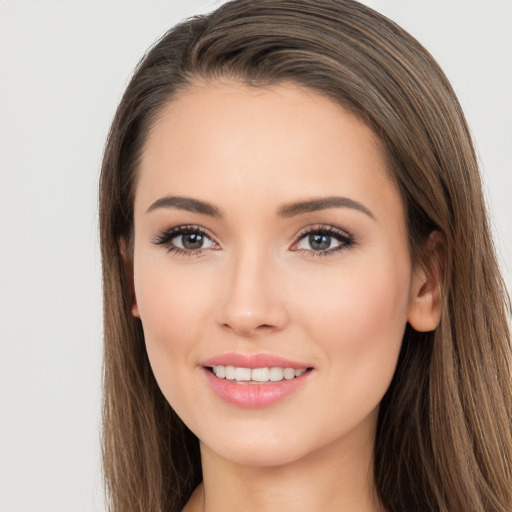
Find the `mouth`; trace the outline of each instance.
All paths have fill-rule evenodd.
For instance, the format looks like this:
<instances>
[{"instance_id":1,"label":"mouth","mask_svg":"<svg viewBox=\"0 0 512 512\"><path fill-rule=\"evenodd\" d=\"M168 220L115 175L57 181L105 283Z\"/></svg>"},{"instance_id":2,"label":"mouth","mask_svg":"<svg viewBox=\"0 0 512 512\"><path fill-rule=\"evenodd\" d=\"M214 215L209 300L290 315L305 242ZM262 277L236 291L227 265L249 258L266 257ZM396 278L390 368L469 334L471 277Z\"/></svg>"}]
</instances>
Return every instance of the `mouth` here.
<instances>
[{"instance_id":1,"label":"mouth","mask_svg":"<svg viewBox=\"0 0 512 512\"><path fill-rule=\"evenodd\" d=\"M254 385L270 383L274 383L293 380L300 377L307 372L314 369L310 367L304 368L280 367L266 367L252 368L227 365L215 365L205 368L219 379L224 379L233 383Z\"/></svg>"},{"instance_id":2,"label":"mouth","mask_svg":"<svg viewBox=\"0 0 512 512\"><path fill-rule=\"evenodd\" d=\"M244 355L240 354L223 354L203 362L201 366L209 388L224 402L240 408L263 408L276 404L293 396L297 396L301 389L308 388L308 384L316 372L314 367L307 364L292 361L276 356L265 354Z\"/></svg>"}]
</instances>

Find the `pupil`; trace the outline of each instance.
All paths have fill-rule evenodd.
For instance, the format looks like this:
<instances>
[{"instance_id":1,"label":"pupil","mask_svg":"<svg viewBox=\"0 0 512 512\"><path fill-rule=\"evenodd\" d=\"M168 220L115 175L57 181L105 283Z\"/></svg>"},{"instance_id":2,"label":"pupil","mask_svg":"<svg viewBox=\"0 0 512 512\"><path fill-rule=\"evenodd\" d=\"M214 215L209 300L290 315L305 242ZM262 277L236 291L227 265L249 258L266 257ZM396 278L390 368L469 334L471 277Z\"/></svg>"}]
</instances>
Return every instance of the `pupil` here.
<instances>
[{"instance_id":1,"label":"pupil","mask_svg":"<svg viewBox=\"0 0 512 512\"><path fill-rule=\"evenodd\" d=\"M182 243L184 248L189 249L198 249L202 247L203 243L203 237L201 234L195 233L190 233L188 234L182 235Z\"/></svg>"},{"instance_id":2,"label":"pupil","mask_svg":"<svg viewBox=\"0 0 512 512\"><path fill-rule=\"evenodd\" d=\"M309 236L309 242L312 249L319 250L325 250L329 248L331 240L330 236L323 234L314 234Z\"/></svg>"}]
</instances>

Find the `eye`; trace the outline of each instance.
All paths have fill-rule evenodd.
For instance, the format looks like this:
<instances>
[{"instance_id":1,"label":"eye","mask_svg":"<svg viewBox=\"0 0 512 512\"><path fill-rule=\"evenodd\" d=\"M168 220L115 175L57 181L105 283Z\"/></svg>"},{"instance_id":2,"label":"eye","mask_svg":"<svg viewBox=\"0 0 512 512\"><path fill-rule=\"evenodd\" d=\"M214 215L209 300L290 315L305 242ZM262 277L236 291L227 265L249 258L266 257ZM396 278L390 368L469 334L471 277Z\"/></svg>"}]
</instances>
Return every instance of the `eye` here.
<instances>
[{"instance_id":1,"label":"eye","mask_svg":"<svg viewBox=\"0 0 512 512\"><path fill-rule=\"evenodd\" d=\"M165 246L169 252L174 252L180 254L200 254L203 250L210 249L215 249L219 248L218 244L201 228L197 226L178 226L167 231L158 236L154 244Z\"/></svg>"},{"instance_id":2,"label":"eye","mask_svg":"<svg viewBox=\"0 0 512 512\"><path fill-rule=\"evenodd\" d=\"M213 242L205 235L201 233L197 232L189 232L173 237L169 242L176 247L185 249L190 250L194 250L213 247Z\"/></svg>"},{"instance_id":3,"label":"eye","mask_svg":"<svg viewBox=\"0 0 512 512\"><path fill-rule=\"evenodd\" d=\"M298 241L291 247L291 250L299 251L311 255L329 255L350 247L354 245L354 240L352 235L331 226L320 226L318 227L311 227L307 228L300 233Z\"/></svg>"}]
</instances>

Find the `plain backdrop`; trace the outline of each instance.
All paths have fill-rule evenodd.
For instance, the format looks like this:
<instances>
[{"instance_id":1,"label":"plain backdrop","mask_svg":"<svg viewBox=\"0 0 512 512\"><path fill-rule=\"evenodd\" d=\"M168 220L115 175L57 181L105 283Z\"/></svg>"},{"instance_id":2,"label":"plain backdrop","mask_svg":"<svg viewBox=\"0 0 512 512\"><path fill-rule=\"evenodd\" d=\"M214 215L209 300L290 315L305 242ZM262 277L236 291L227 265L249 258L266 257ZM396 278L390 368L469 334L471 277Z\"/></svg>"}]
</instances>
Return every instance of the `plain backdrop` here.
<instances>
[{"instance_id":1,"label":"plain backdrop","mask_svg":"<svg viewBox=\"0 0 512 512\"><path fill-rule=\"evenodd\" d=\"M99 451L99 422L101 398L101 360L102 314L99 248L97 230L97 181L105 137L117 104L134 67L148 46L175 23L186 16L210 10L221 2L204 0L0 0L0 512L63 512L104 510ZM457 91L468 118L482 164L485 190L507 286L512 289L512 170L512 0L371 0L365 2L399 23L421 41L439 61Z\"/></svg>"}]
</instances>

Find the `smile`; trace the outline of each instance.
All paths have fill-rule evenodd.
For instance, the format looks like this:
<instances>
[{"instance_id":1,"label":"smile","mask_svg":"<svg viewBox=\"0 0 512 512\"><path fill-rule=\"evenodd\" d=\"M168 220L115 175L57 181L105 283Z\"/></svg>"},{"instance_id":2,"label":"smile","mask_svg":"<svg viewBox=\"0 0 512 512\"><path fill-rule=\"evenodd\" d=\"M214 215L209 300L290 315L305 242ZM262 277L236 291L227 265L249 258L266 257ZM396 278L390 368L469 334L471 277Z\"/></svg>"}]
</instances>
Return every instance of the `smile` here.
<instances>
[{"instance_id":1,"label":"smile","mask_svg":"<svg viewBox=\"0 0 512 512\"><path fill-rule=\"evenodd\" d=\"M215 365L202 368L207 384L214 394L224 402L237 407L250 409L267 407L278 403L298 393L300 389L304 388L315 373L315 369L310 367L295 369L288 367L258 367L254 368L219 365Z\"/></svg>"},{"instance_id":2,"label":"smile","mask_svg":"<svg viewBox=\"0 0 512 512\"><path fill-rule=\"evenodd\" d=\"M279 382L283 380L290 380L300 376L306 372L307 368L296 369L288 367L272 367L252 368L229 366L217 365L212 367L212 371L218 378L233 381L240 383L255 384L269 382Z\"/></svg>"}]
</instances>

